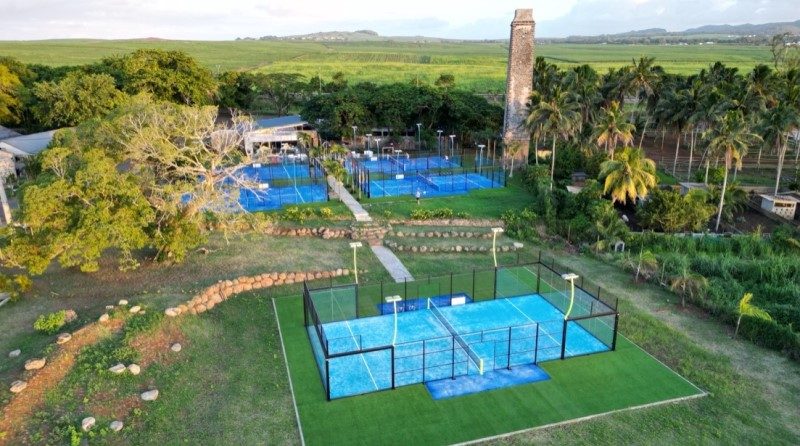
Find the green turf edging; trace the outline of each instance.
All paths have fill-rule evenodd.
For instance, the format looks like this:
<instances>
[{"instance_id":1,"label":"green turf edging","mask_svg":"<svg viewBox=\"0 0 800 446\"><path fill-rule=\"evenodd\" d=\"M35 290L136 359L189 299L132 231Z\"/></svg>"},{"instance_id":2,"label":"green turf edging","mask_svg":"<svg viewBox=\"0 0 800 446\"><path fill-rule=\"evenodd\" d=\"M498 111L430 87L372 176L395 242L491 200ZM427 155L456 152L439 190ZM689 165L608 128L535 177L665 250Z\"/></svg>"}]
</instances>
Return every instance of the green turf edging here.
<instances>
[{"instance_id":1,"label":"green turf edging","mask_svg":"<svg viewBox=\"0 0 800 446\"><path fill-rule=\"evenodd\" d=\"M703 392L624 338L619 338L617 351L561 361L553 361L539 364L552 378L547 381L449 399L434 401L422 384L327 402L320 377L303 324L302 298L293 297L276 300L277 312L305 441L308 445L325 444L448 444L468 441L662 401L704 394Z\"/></svg>"}]
</instances>

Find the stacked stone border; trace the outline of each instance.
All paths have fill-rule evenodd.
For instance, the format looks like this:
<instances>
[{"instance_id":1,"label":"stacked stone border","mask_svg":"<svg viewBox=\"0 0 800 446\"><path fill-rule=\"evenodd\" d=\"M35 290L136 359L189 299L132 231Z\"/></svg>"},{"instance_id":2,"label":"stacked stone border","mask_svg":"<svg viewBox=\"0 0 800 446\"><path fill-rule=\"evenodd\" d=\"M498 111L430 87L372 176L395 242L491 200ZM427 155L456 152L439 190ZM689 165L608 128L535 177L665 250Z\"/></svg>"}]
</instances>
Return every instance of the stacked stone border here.
<instances>
[{"instance_id":1,"label":"stacked stone border","mask_svg":"<svg viewBox=\"0 0 800 446\"><path fill-rule=\"evenodd\" d=\"M174 317L186 313L194 315L207 311L232 296L243 292L319 279L328 279L350 275L350 270L340 268L335 270L327 271L297 272L275 272L252 276L243 276L235 279L221 281L206 288L184 304L168 308L164 311L167 316Z\"/></svg>"},{"instance_id":2,"label":"stacked stone border","mask_svg":"<svg viewBox=\"0 0 800 446\"><path fill-rule=\"evenodd\" d=\"M454 230L446 231L406 231L398 230L396 231L390 231L385 235L400 238L468 238L491 239L493 234L491 232L481 231L460 231Z\"/></svg>"},{"instance_id":3,"label":"stacked stone border","mask_svg":"<svg viewBox=\"0 0 800 446\"><path fill-rule=\"evenodd\" d=\"M455 253L486 252L491 252L491 248L486 246L455 245L453 246L437 246L415 245L408 246L392 241L384 241L384 244L389 248L400 252L425 253ZM512 252L518 249L512 245L498 245L497 248L498 252Z\"/></svg>"},{"instance_id":4,"label":"stacked stone border","mask_svg":"<svg viewBox=\"0 0 800 446\"><path fill-rule=\"evenodd\" d=\"M441 226L464 227L482 227L486 228L497 227L505 227L505 223L501 220L485 219L432 219L428 220L392 220L390 223L394 225L417 226Z\"/></svg>"}]
</instances>

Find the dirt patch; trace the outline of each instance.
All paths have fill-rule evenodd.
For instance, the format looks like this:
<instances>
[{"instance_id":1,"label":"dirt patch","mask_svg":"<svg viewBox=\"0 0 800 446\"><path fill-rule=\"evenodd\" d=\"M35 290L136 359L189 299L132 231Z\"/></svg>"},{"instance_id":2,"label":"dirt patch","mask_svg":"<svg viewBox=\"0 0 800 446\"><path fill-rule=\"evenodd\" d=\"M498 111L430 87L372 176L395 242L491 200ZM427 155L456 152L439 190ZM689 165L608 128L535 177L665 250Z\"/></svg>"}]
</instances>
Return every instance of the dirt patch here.
<instances>
[{"instance_id":1,"label":"dirt patch","mask_svg":"<svg viewBox=\"0 0 800 446\"><path fill-rule=\"evenodd\" d=\"M50 357L44 368L35 372L26 372L21 379L27 381L27 388L22 392L14 396L2 410L3 415L0 419L0 430L5 436L0 439L0 444L11 444L34 410L43 404L45 395L49 390L55 388L64 378L72 368L76 357L82 348L96 343L103 338L119 331L124 324L124 320L120 318L114 318L104 324L92 323L74 332L71 341L63 345Z\"/></svg>"},{"instance_id":2,"label":"dirt patch","mask_svg":"<svg viewBox=\"0 0 800 446\"><path fill-rule=\"evenodd\" d=\"M180 356L169 348L175 343L180 343L184 348L186 345L186 338L179 326L175 323L169 321L153 331L139 334L130 341L130 346L140 353L139 365L144 368L156 362L166 365L170 364L177 360Z\"/></svg>"},{"instance_id":3,"label":"dirt patch","mask_svg":"<svg viewBox=\"0 0 800 446\"><path fill-rule=\"evenodd\" d=\"M136 408L142 406L142 402L137 394L121 397L114 392L106 392L93 395L91 403L87 405L87 413L91 413L94 417L116 420L123 420Z\"/></svg>"}]
</instances>

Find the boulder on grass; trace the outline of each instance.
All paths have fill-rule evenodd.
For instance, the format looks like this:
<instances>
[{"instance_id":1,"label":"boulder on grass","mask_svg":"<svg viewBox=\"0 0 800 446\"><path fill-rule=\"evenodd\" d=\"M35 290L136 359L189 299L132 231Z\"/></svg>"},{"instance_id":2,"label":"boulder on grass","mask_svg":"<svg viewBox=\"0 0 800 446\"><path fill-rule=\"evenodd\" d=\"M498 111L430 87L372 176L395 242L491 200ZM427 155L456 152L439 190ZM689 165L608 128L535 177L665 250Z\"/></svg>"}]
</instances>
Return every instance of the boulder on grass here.
<instances>
[{"instance_id":1,"label":"boulder on grass","mask_svg":"<svg viewBox=\"0 0 800 446\"><path fill-rule=\"evenodd\" d=\"M141 370L140 366L134 363L135 364L130 364L127 368L129 372L133 375L139 375L141 371Z\"/></svg>"},{"instance_id":2,"label":"boulder on grass","mask_svg":"<svg viewBox=\"0 0 800 446\"><path fill-rule=\"evenodd\" d=\"M139 313L141 310L141 306L137 305L130 308L129 312L133 314Z\"/></svg>"},{"instance_id":3,"label":"boulder on grass","mask_svg":"<svg viewBox=\"0 0 800 446\"><path fill-rule=\"evenodd\" d=\"M120 300L119 300L118 304L122 306L128 305L128 301L126 299L122 299Z\"/></svg>"},{"instance_id":4,"label":"boulder on grass","mask_svg":"<svg viewBox=\"0 0 800 446\"><path fill-rule=\"evenodd\" d=\"M17 380L13 382L12 383L10 389L11 393L19 393L23 391L27 386L27 384L25 381Z\"/></svg>"},{"instance_id":5,"label":"boulder on grass","mask_svg":"<svg viewBox=\"0 0 800 446\"><path fill-rule=\"evenodd\" d=\"M140 398L144 401L154 401L158 398L159 394L159 392L157 389L153 389L142 393Z\"/></svg>"},{"instance_id":6,"label":"boulder on grass","mask_svg":"<svg viewBox=\"0 0 800 446\"><path fill-rule=\"evenodd\" d=\"M24 366L25 370L36 370L40 369L44 367L46 363L46 358L33 358L35 359L30 359L25 362Z\"/></svg>"},{"instance_id":7,"label":"boulder on grass","mask_svg":"<svg viewBox=\"0 0 800 446\"><path fill-rule=\"evenodd\" d=\"M126 366L121 363L119 363L109 368L109 372L116 374L120 374L126 370Z\"/></svg>"},{"instance_id":8,"label":"boulder on grass","mask_svg":"<svg viewBox=\"0 0 800 446\"><path fill-rule=\"evenodd\" d=\"M101 315L98 320L99 322L103 323L108 321L110 317L108 313Z\"/></svg>"},{"instance_id":9,"label":"boulder on grass","mask_svg":"<svg viewBox=\"0 0 800 446\"><path fill-rule=\"evenodd\" d=\"M82 420L81 425L82 430L86 432L90 430L95 426L96 422L95 418L93 417L87 417Z\"/></svg>"},{"instance_id":10,"label":"boulder on grass","mask_svg":"<svg viewBox=\"0 0 800 446\"><path fill-rule=\"evenodd\" d=\"M122 421L116 420L110 423L109 427L111 431L115 432L119 432L123 427L124 426Z\"/></svg>"},{"instance_id":11,"label":"boulder on grass","mask_svg":"<svg viewBox=\"0 0 800 446\"><path fill-rule=\"evenodd\" d=\"M171 345L170 349L174 352L180 352L182 349L182 347L180 343L175 343Z\"/></svg>"},{"instance_id":12,"label":"boulder on grass","mask_svg":"<svg viewBox=\"0 0 800 446\"><path fill-rule=\"evenodd\" d=\"M65 323L70 323L76 320L78 316L76 312L71 309L67 309L69 310L65 310L65 320L64 318Z\"/></svg>"},{"instance_id":13,"label":"boulder on grass","mask_svg":"<svg viewBox=\"0 0 800 446\"><path fill-rule=\"evenodd\" d=\"M58 335L57 340L56 339L57 344L65 344L65 343L70 341L72 337L73 336L69 333L62 333Z\"/></svg>"},{"instance_id":14,"label":"boulder on grass","mask_svg":"<svg viewBox=\"0 0 800 446\"><path fill-rule=\"evenodd\" d=\"M18 357L21 353L21 349L17 349L12 351L8 353L9 358L14 358Z\"/></svg>"}]
</instances>

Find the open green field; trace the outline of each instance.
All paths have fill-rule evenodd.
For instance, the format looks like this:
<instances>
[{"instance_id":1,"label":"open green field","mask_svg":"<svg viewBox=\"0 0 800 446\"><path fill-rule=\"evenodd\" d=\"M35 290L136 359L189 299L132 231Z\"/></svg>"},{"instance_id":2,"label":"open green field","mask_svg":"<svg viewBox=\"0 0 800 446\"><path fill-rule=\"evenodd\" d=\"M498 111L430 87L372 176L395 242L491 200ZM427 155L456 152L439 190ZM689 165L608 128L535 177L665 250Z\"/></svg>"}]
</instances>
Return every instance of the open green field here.
<instances>
[{"instance_id":1,"label":"open green field","mask_svg":"<svg viewBox=\"0 0 800 446\"><path fill-rule=\"evenodd\" d=\"M627 340L621 338L617 352L544 363L540 365L550 376L551 380L456 398L433 400L422 384L328 402L324 399L324 392L303 323L301 299L277 299L277 310L306 444L449 444L473 440L655 402L698 395L702 392Z\"/></svg>"},{"instance_id":2,"label":"open green field","mask_svg":"<svg viewBox=\"0 0 800 446\"><path fill-rule=\"evenodd\" d=\"M215 72L227 70L257 70L265 72L298 72L309 77L319 75L327 79L337 72L343 72L350 81L403 82L417 78L431 83L442 73L452 73L460 87L478 92L502 92L505 86L507 43L467 42L419 43L401 42L345 42L337 43L270 41L176 41L145 39L141 40L78 40L0 41L0 55L15 57L23 62L51 65L72 65L92 63L108 56L123 54L142 48L155 48L186 51ZM633 58L652 56L671 73L691 74L718 61L745 71L760 63L770 63L771 57L768 47L723 44L678 46L635 45L541 44L536 47L536 54L564 67L587 63L601 72L630 63Z\"/></svg>"}]
</instances>

